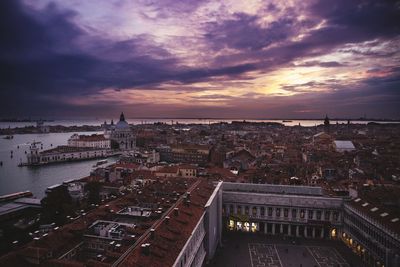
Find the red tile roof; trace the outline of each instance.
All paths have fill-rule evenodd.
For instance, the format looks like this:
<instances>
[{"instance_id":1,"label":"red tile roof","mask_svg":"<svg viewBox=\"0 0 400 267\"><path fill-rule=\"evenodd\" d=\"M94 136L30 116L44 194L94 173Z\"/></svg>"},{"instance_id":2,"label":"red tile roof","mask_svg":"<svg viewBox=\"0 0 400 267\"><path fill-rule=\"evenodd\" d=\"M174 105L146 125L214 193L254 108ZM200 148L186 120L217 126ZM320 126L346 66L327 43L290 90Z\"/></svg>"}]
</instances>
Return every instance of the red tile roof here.
<instances>
[{"instance_id":1,"label":"red tile roof","mask_svg":"<svg viewBox=\"0 0 400 267\"><path fill-rule=\"evenodd\" d=\"M154 238L152 238L149 230L136 245L130 253L120 262L119 266L159 267L166 266L172 266L204 212L204 207L213 191L213 186L208 183L206 179L202 179L189 190L191 192L190 199L191 202L188 207L182 200L178 201L176 205L179 211L179 216L174 214L174 205L166 215L170 217L169 221L162 218L151 227L155 229ZM141 250L141 244L151 243L149 256L143 254Z\"/></svg>"}]
</instances>

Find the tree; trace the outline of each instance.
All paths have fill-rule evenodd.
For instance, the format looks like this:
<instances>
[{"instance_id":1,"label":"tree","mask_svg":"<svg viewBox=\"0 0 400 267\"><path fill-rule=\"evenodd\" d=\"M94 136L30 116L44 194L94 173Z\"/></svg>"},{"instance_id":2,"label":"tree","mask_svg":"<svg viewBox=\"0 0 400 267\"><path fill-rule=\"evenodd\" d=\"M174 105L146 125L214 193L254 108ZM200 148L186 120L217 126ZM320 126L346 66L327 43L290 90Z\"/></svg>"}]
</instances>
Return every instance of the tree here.
<instances>
[{"instance_id":1,"label":"tree","mask_svg":"<svg viewBox=\"0 0 400 267\"><path fill-rule=\"evenodd\" d=\"M100 183L96 181L91 181L93 182L89 182L86 184L84 189L88 192L88 203L91 204L98 204L100 201L100 193L101 185Z\"/></svg>"},{"instance_id":2,"label":"tree","mask_svg":"<svg viewBox=\"0 0 400 267\"><path fill-rule=\"evenodd\" d=\"M41 203L43 210L41 219L45 222L63 222L67 215L71 215L74 213L74 209L72 199L69 194L66 186L60 186L55 188L50 192L46 195L46 197L41 200Z\"/></svg>"}]
</instances>

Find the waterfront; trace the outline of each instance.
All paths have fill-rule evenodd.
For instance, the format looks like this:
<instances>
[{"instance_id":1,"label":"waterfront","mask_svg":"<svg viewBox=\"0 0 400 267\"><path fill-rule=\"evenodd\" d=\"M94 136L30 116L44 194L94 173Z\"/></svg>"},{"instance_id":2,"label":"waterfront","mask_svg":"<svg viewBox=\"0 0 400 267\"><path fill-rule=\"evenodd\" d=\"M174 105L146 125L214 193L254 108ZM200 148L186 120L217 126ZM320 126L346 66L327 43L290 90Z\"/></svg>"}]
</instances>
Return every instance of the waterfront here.
<instances>
[{"instance_id":1,"label":"waterfront","mask_svg":"<svg viewBox=\"0 0 400 267\"><path fill-rule=\"evenodd\" d=\"M29 152L29 145L33 140L43 142L43 149L49 149L61 145L65 145L68 138L74 133L69 133L29 134L15 134L13 139L7 140L0 136L0 161L4 162L0 169L0 195L12 193L20 191L29 190L33 193L35 197L42 198L47 187L67 180L80 178L89 175L93 165L98 160L93 160L55 164L38 167L18 167L17 164L26 160L25 151ZM226 122L228 123L236 119L225 120L221 119L128 119L128 122L135 125L144 123L148 123L152 124L156 122L168 123L197 124L205 124L221 122ZM323 124L323 120L292 120L284 122L281 120L250 120L245 121L266 122L278 122L288 126L300 125L308 127ZM105 120L96 119L92 120L73 120L69 121L59 120L45 123L51 125L62 125L66 126L81 125L99 125ZM22 127L35 124L31 122L0 122L0 128L15 127ZM365 124L370 121L352 121L353 124ZM86 135L100 132L82 132ZM347 123L347 121L337 121L338 124ZM389 122L380 121L380 123L393 123ZM10 156L13 150L13 157ZM114 119L115 123L118 120ZM336 124L336 121L331 122Z\"/></svg>"},{"instance_id":2,"label":"waterfront","mask_svg":"<svg viewBox=\"0 0 400 267\"><path fill-rule=\"evenodd\" d=\"M14 135L14 138L10 140L0 138L0 159L3 163L3 166L0 166L0 195L8 194L20 191L29 190L38 198L43 198L45 189L49 186L60 183L66 180L80 178L89 175L92 167L98 160L91 160L74 162L51 164L46 166L34 167L18 167L19 162L26 160L25 150L29 154L29 145L33 140L43 142L43 149L48 149L60 145L65 145L72 133L52 133L48 134L34 134ZM91 134L97 132L86 132L81 134ZM116 161L114 158L108 162ZM13 150L13 157L10 156Z\"/></svg>"}]
</instances>

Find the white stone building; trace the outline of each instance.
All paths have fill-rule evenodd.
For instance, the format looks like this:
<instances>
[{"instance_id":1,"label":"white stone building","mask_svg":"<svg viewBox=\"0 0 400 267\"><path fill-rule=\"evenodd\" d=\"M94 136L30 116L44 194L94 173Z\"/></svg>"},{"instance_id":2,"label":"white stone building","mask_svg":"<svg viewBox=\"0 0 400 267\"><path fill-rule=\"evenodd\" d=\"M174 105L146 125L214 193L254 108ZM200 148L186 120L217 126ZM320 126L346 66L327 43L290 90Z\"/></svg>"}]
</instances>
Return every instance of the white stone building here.
<instances>
[{"instance_id":1,"label":"white stone building","mask_svg":"<svg viewBox=\"0 0 400 267\"><path fill-rule=\"evenodd\" d=\"M342 211L343 199L323 195L322 188L318 187L250 184L234 183L223 182L223 216L227 230L249 232L260 232L273 235L277 234L300 237L313 238L330 238L335 239L339 236L342 223Z\"/></svg>"},{"instance_id":2,"label":"white stone building","mask_svg":"<svg viewBox=\"0 0 400 267\"><path fill-rule=\"evenodd\" d=\"M129 125L126 121L123 113L121 113L119 122L114 125L114 123L108 124L106 122L103 124L104 130L104 137L111 139L111 148L117 148L121 150L131 150L135 149L136 145L136 137L133 131Z\"/></svg>"},{"instance_id":3,"label":"white stone building","mask_svg":"<svg viewBox=\"0 0 400 267\"><path fill-rule=\"evenodd\" d=\"M96 134L90 135L83 135L73 134L68 140L68 146L77 147L98 148L103 148L110 149L111 147L111 141L103 135Z\"/></svg>"}]
</instances>

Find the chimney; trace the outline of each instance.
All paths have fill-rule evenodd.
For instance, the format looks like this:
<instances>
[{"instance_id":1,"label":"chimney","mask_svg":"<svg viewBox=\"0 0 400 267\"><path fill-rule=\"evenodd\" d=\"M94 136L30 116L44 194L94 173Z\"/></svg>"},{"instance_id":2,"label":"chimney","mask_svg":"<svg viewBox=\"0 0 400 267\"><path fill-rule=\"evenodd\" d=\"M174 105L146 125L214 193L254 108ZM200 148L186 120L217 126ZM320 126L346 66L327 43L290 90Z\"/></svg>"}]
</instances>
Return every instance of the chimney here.
<instances>
[{"instance_id":1,"label":"chimney","mask_svg":"<svg viewBox=\"0 0 400 267\"><path fill-rule=\"evenodd\" d=\"M190 200L186 200L185 203L186 206L189 207L191 202Z\"/></svg>"},{"instance_id":2,"label":"chimney","mask_svg":"<svg viewBox=\"0 0 400 267\"><path fill-rule=\"evenodd\" d=\"M177 216L179 215L179 209L178 208L174 208L174 215Z\"/></svg>"},{"instance_id":3,"label":"chimney","mask_svg":"<svg viewBox=\"0 0 400 267\"><path fill-rule=\"evenodd\" d=\"M148 256L150 253L150 243L145 243L141 245L141 250L144 255Z\"/></svg>"},{"instance_id":4,"label":"chimney","mask_svg":"<svg viewBox=\"0 0 400 267\"><path fill-rule=\"evenodd\" d=\"M150 231L150 238L153 239L155 238L155 230L153 227Z\"/></svg>"},{"instance_id":5,"label":"chimney","mask_svg":"<svg viewBox=\"0 0 400 267\"><path fill-rule=\"evenodd\" d=\"M191 195L191 193L189 192L187 192L187 198L190 199Z\"/></svg>"},{"instance_id":6,"label":"chimney","mask_svg":"<svg viewBox=\"0 0 400 267\"><path fill-rule=\"evenodd\" d=\"M166 224L169 224L170 218L169 216L166 216L165 219Z\"/></svg>"}]
</instances>

